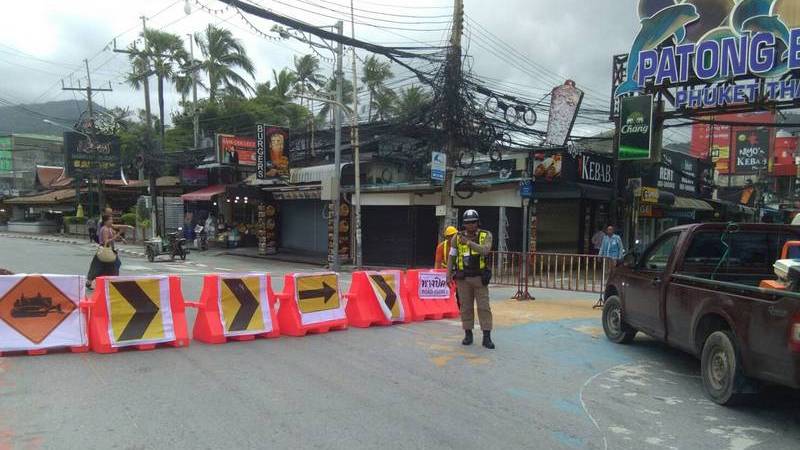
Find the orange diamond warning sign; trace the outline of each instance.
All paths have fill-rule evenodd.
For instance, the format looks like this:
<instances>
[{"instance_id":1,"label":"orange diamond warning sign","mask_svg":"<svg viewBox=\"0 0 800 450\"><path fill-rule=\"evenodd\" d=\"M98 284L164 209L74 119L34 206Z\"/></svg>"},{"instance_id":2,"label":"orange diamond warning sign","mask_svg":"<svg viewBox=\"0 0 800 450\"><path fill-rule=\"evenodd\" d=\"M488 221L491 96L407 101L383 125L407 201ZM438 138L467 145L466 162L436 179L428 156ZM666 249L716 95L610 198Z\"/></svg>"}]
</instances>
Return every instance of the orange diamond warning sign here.
<instances>
[{"instance_id":1,"label":"orange diamond warning sign","mask_svg":"<svg viewBox=\"0 0 800 450\"><path fill-rule=\"evenodd\" d=\"M0 299L0 319L29 341L38 344L45 340L77 307L75 303L48 279L43 276L26 276L5 293Z\"/></svg>"}]
</instances>

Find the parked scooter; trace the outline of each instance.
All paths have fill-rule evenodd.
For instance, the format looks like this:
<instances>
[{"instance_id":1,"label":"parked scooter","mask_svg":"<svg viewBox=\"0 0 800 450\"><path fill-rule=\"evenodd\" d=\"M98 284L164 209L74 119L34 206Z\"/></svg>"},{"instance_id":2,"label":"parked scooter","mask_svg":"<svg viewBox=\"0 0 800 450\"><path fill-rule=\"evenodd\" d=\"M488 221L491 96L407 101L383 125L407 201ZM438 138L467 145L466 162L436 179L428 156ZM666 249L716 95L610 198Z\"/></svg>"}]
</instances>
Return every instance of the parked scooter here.
<instances>
[{"instance_id":1,"label":"parked scooter","mask_svg":"<svg viewBox=\"0 0 800 450\"><path fill-rule=\"evenodd\" d=\"M177 232L168 233L166 239L158 238L145 241L145 253L148 261L153 262L157 256L164 255L170 255L170 260L174 261L177 256L183 261L190 252L185 248L186 240L183 236L182 228L178 228Z\"/></svg>"}]
</instances>

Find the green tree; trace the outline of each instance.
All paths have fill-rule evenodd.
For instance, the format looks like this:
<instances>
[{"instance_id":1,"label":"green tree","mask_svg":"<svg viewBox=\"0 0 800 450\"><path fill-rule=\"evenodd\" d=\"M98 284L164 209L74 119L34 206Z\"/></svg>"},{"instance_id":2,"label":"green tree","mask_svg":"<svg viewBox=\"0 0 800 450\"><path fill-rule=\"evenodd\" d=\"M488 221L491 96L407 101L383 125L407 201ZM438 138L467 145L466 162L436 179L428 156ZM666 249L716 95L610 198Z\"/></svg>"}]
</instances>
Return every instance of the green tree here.
<instances>
[{"instance_id":1,"label":"green tree","mask_svg":"<svg viewBox=\"0 0 800 450\"><path fill-rule=\"evenodd\" d=\"M152 72L157 78L157 97L159 113L159 133L163 141L165 134L164 99L164 82L174 82L178 79L181 68L185 66L188 56L182 38L174 34L154 29L147 29L143 34L147 46L141 51L132 46L130 56L132 69L128 76L128 83L138 90L142 85L145 76L149 76L149 68Z\"/></svg>"},{"instance_id":2,"label":"green tree","mask_svg":"<svg viewBox=\"0 0 800 450\"><path fill-rule=\"evenodd\" d=\"M324 78L320 73L319 59L313 55L305 55L299 58L294 57L294 76L295 80L294 85L295 90L300 94L308 94L317 90L324 82ZM310 106L311 104L310 100L306 100L306 104ZM301 98L301 106L304 100Z\"/></svg>"},{"instance_id":3,"label":"green tree","mask_svg":"<svg viewBox=\"0 0 800 450\"><path fill-rule=\"evenodd\" d=\"M210 102L216 101L221 91L232 96L245 97L245 91L253 93L253 88L247 80L237 73L237 69L241 70L250 77L254 77L255 69L251 60L247 55L244 47L240 41L234 37L230 31L210 24L202 33L196 33L194 37L204 59L198 63L207 76L207 87Z\"/></svg>"},{"instance_id":4,"label":"green tree","mask_svg":"<svg viewBox=\"0 0 800 450\"><path fill-rule=\"evenodd\" d=\"M342 86L342 103L347 107L347 111L353 111L349 106L352 105L353 99L353 84L350 80L344 79ZM334 114L335 109L331 103L324 103L317 116L318 120L324 121L324 120L329 119L331 123L335 122ZM336 78L330 78L325 84L323 88L324 97L332 100L336 98Z\"/></svg>"},{"instance_id":5,"label":"green tree","mask_svg":"<svg viewBox=\"0 0 800 450\"><path fill-rule=\"evenodd\" d=\"M382 121L393 117L397 112L397 94L392 90L388 88L383 88L375 94L372 100L371 107L374 109L376 118Z\"/></svg>"},{"instance_id":6,"label":"green tree","mask_svg":"<svg viewBox=\"0 0 800 450\"><path fill-rule=\"evenodd\" d=\"M401 91L397 105L397 114L403 118L411 118L419 116L431 103L431 95L421 87L416 85L413 85Z\"/></svg>"},{"instance_id":7,"label":"green tree","mask_svg":"<svg viewBox=\"0 0 800 450\"><path fill-rule=\"evenodd\" d=\"M372 114L374 103L374 99L385 87L385 82L393 77L393 73L391 70L391 64L387 61L382 61L372 54L365 62L362 69L362 76L361 80L366 86L369 92L368 113L368 119L372 121Z\"/></svg>"}]
</instances>

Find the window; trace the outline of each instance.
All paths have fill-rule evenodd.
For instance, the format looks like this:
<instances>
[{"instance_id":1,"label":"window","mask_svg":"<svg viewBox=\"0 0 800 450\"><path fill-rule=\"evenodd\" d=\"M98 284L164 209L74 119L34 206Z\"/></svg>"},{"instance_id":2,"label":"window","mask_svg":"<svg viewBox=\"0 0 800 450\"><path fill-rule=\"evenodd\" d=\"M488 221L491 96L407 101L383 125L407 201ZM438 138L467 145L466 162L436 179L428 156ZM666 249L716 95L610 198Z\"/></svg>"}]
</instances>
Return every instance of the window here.
<instances>
[{"instance_id":1,"label":"window","mask_svg":"<svg viewBox=\"0 0 800 450\"><path fill-rule=\"evenodd\" d=\"M780 256L782 248L786 241L798 237L782 232L739 232L725 234L721 231L708 231L695 234L688 249L681 267L681 272L690 275L708 278L714 275L715 279L754 285L758 285L759 281L764 278L771 278L773 273L773 264Z\"/></svg>"},{"instance_id":2,"label":"window","mask_svg":"<svg viewBox=\"0 0 800 450\"><path fill-rule=\"evenodd\" d=\"M662 272L664 271L669 261L670 257L677 242L679 235L680 234L676 233L661 238L657 243L647 251L642 261L642 268L646 270Z\"/></svg>"}]
</instances>

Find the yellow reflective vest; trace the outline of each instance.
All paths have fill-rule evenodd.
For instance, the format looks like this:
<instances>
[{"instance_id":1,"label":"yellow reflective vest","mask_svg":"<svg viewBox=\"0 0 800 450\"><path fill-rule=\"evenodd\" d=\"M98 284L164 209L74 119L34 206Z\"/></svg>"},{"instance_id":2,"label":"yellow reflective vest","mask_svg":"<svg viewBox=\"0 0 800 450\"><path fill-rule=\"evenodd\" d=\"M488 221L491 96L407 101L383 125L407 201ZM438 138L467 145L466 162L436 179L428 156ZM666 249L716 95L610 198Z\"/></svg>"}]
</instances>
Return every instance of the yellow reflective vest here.
<instances>
[{"instance_id":1,"label":"yellow reflective vest","mask_svg":"<svg viewBox=\"0 0 800 450\"><path fill-rule=\"evenodd\" d=\"M484 270L486 267L486 257L476 252L470 248L468 244L461 243L459 239L457 247L458 251L457 260L457 269L464 272L465 269L464 255L469 255L470 259L476 256L480 257L478 267L466 267L467 270L471 269L475 270L476 269ZM484 245L489 232L480 230L478 236L478 245Z\"/></svg>"}]
</instances>

